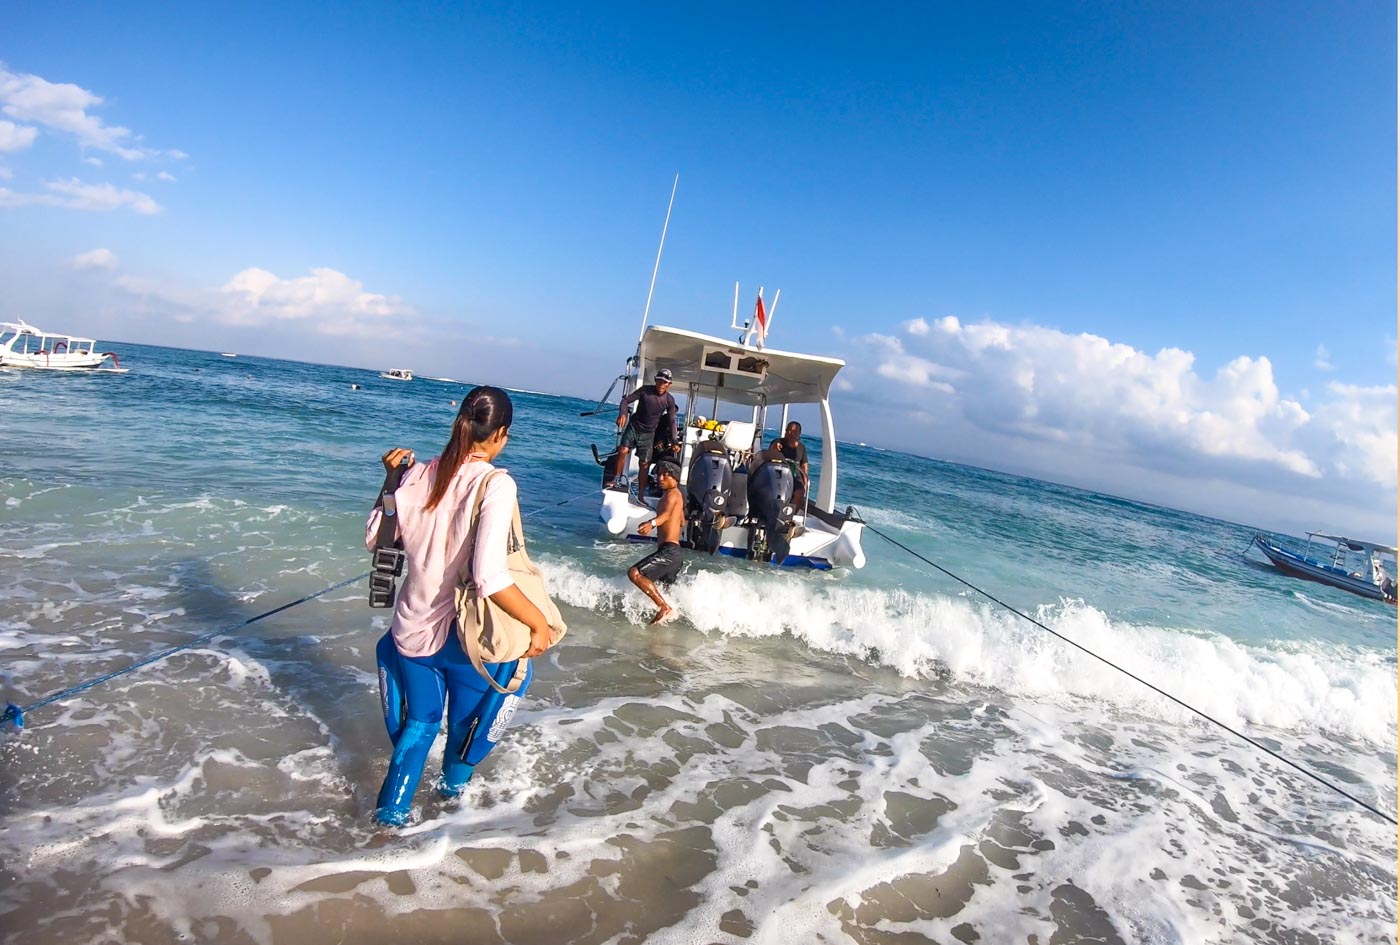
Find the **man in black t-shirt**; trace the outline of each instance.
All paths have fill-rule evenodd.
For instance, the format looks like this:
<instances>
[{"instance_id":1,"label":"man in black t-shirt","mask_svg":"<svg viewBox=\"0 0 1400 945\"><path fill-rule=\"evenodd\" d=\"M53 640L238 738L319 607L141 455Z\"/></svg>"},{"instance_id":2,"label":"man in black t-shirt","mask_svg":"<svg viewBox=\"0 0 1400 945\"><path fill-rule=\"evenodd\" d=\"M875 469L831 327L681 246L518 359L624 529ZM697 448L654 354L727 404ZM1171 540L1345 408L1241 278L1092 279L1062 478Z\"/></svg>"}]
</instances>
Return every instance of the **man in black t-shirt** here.
<instances>
[{"instance_id":1,"label":"man in black t-shirt","mask_svg":"<svg viewBox=\"0 0 1400 945\"><path fill-rule=\"evenodd\" d=\"M639 464L639 482L645 483L654 443L658 437L658 430L664 434L669 433L668 443L678 444L677 417L677 404L669 392L673 377L668 369L657 370L652 384L640 387L621 401L616 425L623 433L619 444L616 486L624 474L629 451L637 450ZM629 421L627 410L633 402L638 406Z\"/></svg>"},{"instance_id":2,"label":"man in black t-shirt","mask_svg":"<svg viewBox=\"0 0 1400 945\"><path fill-rule=\"evenodd\" d=\"M784 457L796 464L799 474L794 485L793 505L797 511L805 513L809 474L808 454L805 445L801 443L801 424L795 420L787 424L784 437L777 446Z\"/></svg>"}]
</instances>

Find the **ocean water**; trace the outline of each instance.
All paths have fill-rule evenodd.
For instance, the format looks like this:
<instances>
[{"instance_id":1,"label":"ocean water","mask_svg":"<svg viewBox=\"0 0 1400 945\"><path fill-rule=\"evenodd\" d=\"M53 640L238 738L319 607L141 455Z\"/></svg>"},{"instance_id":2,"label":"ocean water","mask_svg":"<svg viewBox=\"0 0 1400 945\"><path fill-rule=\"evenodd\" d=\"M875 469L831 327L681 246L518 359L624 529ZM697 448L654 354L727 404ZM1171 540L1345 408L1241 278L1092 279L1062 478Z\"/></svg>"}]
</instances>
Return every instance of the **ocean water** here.
<instances>
[{"instance_id":1,"label":"ocean water","mask_svg":"<svg viewBox=\"0 0 1400 945\"><path fill-rule=\"evenodd\" d=\"M609 418L580 419L586 402L520 391L505 465L517 479L525 512L585 496L528 517L532 555L545 567L572 631L545 660L513 726L457 803L438 802L424 787L412 826L390 833L369 823L389 749L379 715L372 649L388 620L366 606L363 585L340 590L40 710L0 736L0 940L22 942L545 942L1395 942L1397 833L1391 825L944 577L868 532L863 572L798 573L692 556L674 593L685 619L660 630L645 626L652 609L623 574L640 549L603 540L591 492L598 478L587 444L608 442ZM434 455L472 378L391 382L357 369L114 344L130 374L86 376L0 370L0 675L6 701L23 704L367 571L362 528L389 445ZM1389 812L1396 810L1396 615L1393 608L1278 574L1246 549L1251 528L1056 485L845 444L839 504L857 506L871 524L1003 600Z\"/></svg>"}]
</instances>

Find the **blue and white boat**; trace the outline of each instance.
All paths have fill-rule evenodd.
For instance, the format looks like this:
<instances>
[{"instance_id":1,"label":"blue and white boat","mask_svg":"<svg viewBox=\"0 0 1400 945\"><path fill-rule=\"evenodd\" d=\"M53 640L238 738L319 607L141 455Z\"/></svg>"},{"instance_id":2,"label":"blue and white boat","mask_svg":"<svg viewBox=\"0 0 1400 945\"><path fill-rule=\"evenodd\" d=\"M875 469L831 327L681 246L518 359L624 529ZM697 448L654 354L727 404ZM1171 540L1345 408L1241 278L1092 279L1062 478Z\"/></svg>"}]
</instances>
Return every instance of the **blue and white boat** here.
<instances>
[{"instance_id":1,"label":"blue and white boat","mask_svg":"<svg viewBox=\"0 0 1400 945\"><path fill-rule=\"evenodd\" d=\"M1318 582L1392 604L1396 603L1396 582L1385 563L1387 555L1392 569L1396 566L1396 548L1319 532L1310 532L1305 546L1301 551L1289 549L1272 536L1261 533L1255 535L1254 542L1273 565L1288 575Z\"/></svg>"}]
</instances>

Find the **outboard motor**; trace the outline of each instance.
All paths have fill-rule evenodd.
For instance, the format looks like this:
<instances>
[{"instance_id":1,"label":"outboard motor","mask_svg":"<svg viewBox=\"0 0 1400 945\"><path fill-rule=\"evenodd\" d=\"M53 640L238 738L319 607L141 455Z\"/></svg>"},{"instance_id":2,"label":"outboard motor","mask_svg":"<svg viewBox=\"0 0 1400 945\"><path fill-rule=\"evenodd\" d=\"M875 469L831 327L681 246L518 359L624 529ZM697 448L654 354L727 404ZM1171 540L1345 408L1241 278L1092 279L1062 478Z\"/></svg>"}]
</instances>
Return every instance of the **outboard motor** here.
<instances>
[{"instance_id":1,"label":"outboard motor","mask_svg":"<svg viewBox=\"0 0 1400 945\"><path fill-rule=\"evenodd\" d=\"M732 468L728 456L722 451L700 453L691 464L687 485L687 519L692 523L693 535L692 543L697 547L703 547L712 555L718 550L722 531L730 523L725 513L732 487Z\"/></svg>"},{"instance_id":2,"label":"outboard motor","mask_svg":"<svg viewBox=\"0 0 1400 945\"><path fill-rule=\"evenodd\" d=\"M763 530L763 541L755 544L760 545L758 556L765 560L774 559L780 564L786 559L790 547L787 535L793 524L794 507L792 503L795 481L792 471L783 461L767 461L755 472L750 472L748 479L749 512Z\"/></svg>"}]
</instances>

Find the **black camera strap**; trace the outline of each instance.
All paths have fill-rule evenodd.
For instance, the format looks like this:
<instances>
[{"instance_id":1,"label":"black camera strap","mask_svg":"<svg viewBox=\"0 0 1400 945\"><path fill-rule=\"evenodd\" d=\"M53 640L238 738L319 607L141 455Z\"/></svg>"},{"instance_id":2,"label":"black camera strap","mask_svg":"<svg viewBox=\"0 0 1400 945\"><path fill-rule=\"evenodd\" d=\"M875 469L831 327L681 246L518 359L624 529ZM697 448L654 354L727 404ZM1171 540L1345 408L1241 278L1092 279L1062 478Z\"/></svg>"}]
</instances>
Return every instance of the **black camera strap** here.
<instances>
[{"instance_id":1,"label":"black camera strap","mask_svg":"<svg viewBox=\"0 0 1400 945\"><path fill-rule=\"evenodd\" d=\"M401 575L405 558L401 543L396 540L397 524L397 512L395 494L407 469L408 465L398 465L387 471L376 505L382 511L374 549L372 553L372 570L370 576L369 607L384 609L393 606L396 594L396 578Z\"/></svg>"}]
</instances>

